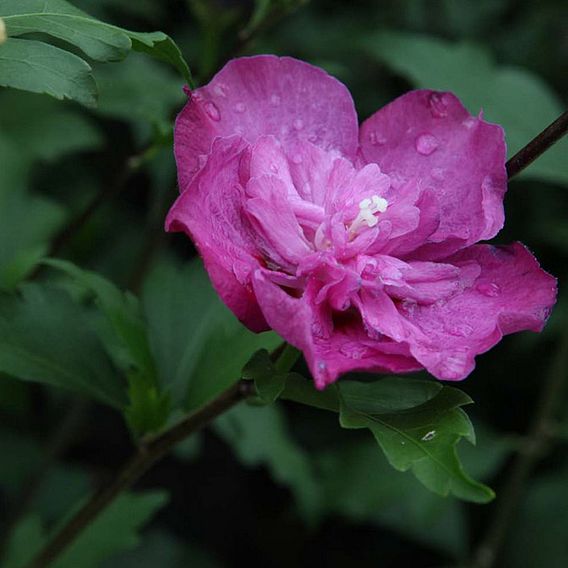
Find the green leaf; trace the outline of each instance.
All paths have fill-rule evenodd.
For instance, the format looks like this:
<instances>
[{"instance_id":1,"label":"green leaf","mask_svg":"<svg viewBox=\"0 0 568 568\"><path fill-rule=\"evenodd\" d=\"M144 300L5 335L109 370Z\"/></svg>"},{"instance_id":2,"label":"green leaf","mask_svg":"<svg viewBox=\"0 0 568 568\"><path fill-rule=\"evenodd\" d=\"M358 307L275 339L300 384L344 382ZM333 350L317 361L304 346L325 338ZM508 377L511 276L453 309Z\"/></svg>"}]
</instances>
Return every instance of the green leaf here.
<instances>
[{"instance_id":1,"label":"green leaf","mask_svg":"<svg viewBox=\"0 0 568 568\"><path fill-rule=\"evenodd\" d=\"M163 134L171 132L172 126L171 118L173 111L182 105L185 98L182 89L182 83L176 75L153 61L138 55L132 55L118 66L99 66L96 71L97 81L100 93L99 99L98 112L103 115L131 122L147 121L158 127Z\"/></svg>"},{"instance_id":2,"label":"green leaf","mask_svg":"<svg viewBox=\"0 0 568 568\"><path fill-rule=\"evenodd\" d=\"M159 430L165 423L169 415L169 397L160 390L155 364L148 340L146 326L138 300L133 294L123 292L111 282L100 275L80 268L69 262L56 259L44 260L46 265L63 272L76 281L80 286L94 294L96 302L110 325L110 337L102 327L103 339L116 363L127 375L129 383L129 404L125 411L128 423L137 435Z\"/></svg>"},{"instance_id":3,"label":"green leaf","mask_svg":"<svg viewBox=\"0 0 568 568\"><path fill-rule=\"evenodd\" d=\"M64 210L51 200L17 191L3 196L0 192L0 290L13 290L33 269L48 249L50 239L61 226L65 218Z\"/></svg>"},{"instance_id":4,"label":"green leaf","mask_svg":"<svg viewBox=\"0 0 568 568\"><path fill-rule=\"evenodd\" d=\"M123 60L132 50L142 52L174 66L188 84L192 85L190 71L177 46L170 37L161 32L142 33L129 31L100 21L63 0L4 0L0 5L0 16L6 24L9 40L0 47L0 85L41 93L46 93L60 99L67 98L75 100L87 106L95 106L97 91L90 67L83 59L67 51L40 41L15 38L32 33L43 33L72 44L95 61L106 62Z\"/></svg>"},{"instance_id":5,"label":"green leaf","mask_svg":"<svg viewBox=\"0 0 568 568\"><path fill-rule=\"evenodd\" d=\"M445 499L427 490L408 476L396 473L377 449L375 441L370 440L344 444L317 456L320 475L319 482L323 494L322 501L327 515L340 515L356 523L370 523L389 528L416 541L449 554L454 558L463 558L467 552L466 531L466 520L460 502L454 499Z\"/></svg>"},{"instance_id":6,"label":"green leaf","mask_svg":"<svg viewBox=\"0 0 568 568\"><path fill-rule=\"evenodd\" d=\"M96 334L90 327L88 318L84 310L75 304L67 294L60 290L34 284L22 286L21 295L0 294L0 370L19 379L33 381L73 390L93 397L104 403L121 408L126 402L126 396L123 382L108 358Z\"/></svg>"},{"instance_id":7,"label":"green leaf","mask_svg":"<svg viewBox=\"0 0 568 568\"><path fill-rule=\"evenodd\" d=\"M118 28L103 23L97 20L63 0L4 0L0 5L0 15L5 21L9 36L13 37L36 32L44 33L68 42L78 47L90 58L100 61L117 61L125 58L131 47L131 42L126 34Z\"/></svg>"},{"instance_id":8,"label":"green leaf","mask_svg":"<svg viewBox=\"0 0 568 568\"><path fill-rule=\"evenodd\" d=\"M18 148L18 152L34 160L53 161L69 153L100 149L103 145L104 140L98 128L86 115L71 107L66 108L54 99L35 94L6 90L0 94L0 130Z\"/></svg>"},{"instance_id":9,"label":"green leaf","mask_svg":"<svg viewBox=\"0 0 568 568\"><path fill-rule=\"evenodd\" d=\"M91 73L91 67L83 60L75 55L56 47L34 40L26 40L10 38L0 46L0 86L9 87L39 93L45 93L61 100L66 98L75 100L89 107L94 107L96 103L96 85Z\"/></svg>"},{"instance_id":10,"label":"green leaf","mask_svg":"<svg viewBox=\"0 0 568 568\"><path fill-rule=\"evenodd\" d=\"M278 405L262 406L240 405L222 416L215 421L216 431L226 440L242 462L250 467L266 466L275 480L289 487L293 493L300 508L309 520L313 521L317 516L321 505L319 488L312 465L307 454L297 445L287 433L284 415Z\"/></svg>"},{"instance_id":11,"label":"green leaf","mask_svg":"<svg viewBox=\"0 0 568 568\"><path fill-rule=\"evenodd\" d=\"M210 400L240 378L242 369L253 352L263 348L272 351L282 340L274 333L255 334L247 330L222 303L213 289L200 261L193 261L180 268L173 262L164 260L157 265L145 283L142 295L143 308L148 324L150 342L163 386L171 393L173 401L189 410L195 409Z\"/></svg>"},{"instance_id":12,"label":"green leaf","mask_svg":"<svg viewBox=\"0 0 568 568\"><path fill-rule=\"evenodd\" d=\"M260 403L265 404L273 403L280 395L285 387L286 379L286 373L279 373L276 369L268 351L262 349L254 353L242 370L242 378L254 381Z\"/></svg>"},{"instance_id":13,"label":"green leaf","mask_svg":"<svg viewBox=\"0 0 568 568\"><path fill-rule=\"evenodd\" d=\"M339 412L340 405L337 387L336 384L332 385L321 391L315 389L313 382L296 373L292 373L287 376L285 388L282 392L281 398L294 401L303 404L330 411Z\"/></svg>"},{"instance_id":14,"label":"green leaf","mask_svg":"<svg viewBox=\"0 0 568 568\"><path fill-rule=\"evenodd\" d=\"M408 33L382 32L365 40L365 46L371 54L408 78L417 87L452 91L459 97L472 114L476 114L483 109L485 119L502 125L505 129L510 156L520 149L561 114L564 109L559 99L540 78L528 70L497 66L487 48L471 43L454 43L438 38ZM568 161L564 158L568 152L568 138L556 144L529 167L523 175L563 184L568 184Z\"/></svg>"},{"instance_id":15,"label":"green leaf","mask_svg":"<svg viewBox=\"0 0 568 568\"><path fill-rule=\"evenodd\" d=\"M120 496L88 526L84 532L79 535L53 564L53 568L98 568L103 561L116 553L136 547L140 543L139 531L168 500L167 494L163 490L138 494L127 493ZM3 568L21 568L36 555L47 540L38 515L31 515L20 522L8 546L7 560Z\"/></svg>"},{"instance_id":16,"label":"green leaf","mask_svg":"<svg viewBox=\"0 0 568 568\"><path fill-rule=\"evenodd\" d=\"M406 378L393 379L387 390L396 388L395 382L399 381L401 392L415 388L427 399L423 403L411 408L404 408L404 403L396 402L395 406L402 407L397 411L388 410L389 402L385 406L379 399L376 404L368 401L381 390L375 385L361 382L357 389L357 397L349 396L351 387L347 387L347 397L342 396L346 383L339 383L341 403L340 423L345 428L369 428L393 467L401 471L411 470L422 483L431 490L441 495L453 494L463 499L483 503L491 500L495 494L487 487L471 479L464 471L456 453L456 445L462 436L474 444L475 440L473 428L467 416L460 407L473 402L466 394L454 388L442 387L435 396L431 396L433 392L419 381L413 387ZM411 397L417 402L421 395ZM364 396L367 387L369 396Z\"/></svg>"},{"instance_id":17,"label":"green leaf","mask_svg":"<svg viewBox=\"0 0 568 568\"><path fill-rule=\"evenodd\" d=\"M179 49L170 37L162 32L143 33L130 31L99 21L63 0L4 0L0 6L0 15L5 21L10 37L39 32L44 33L73 44L84 52L89 57L100 62L117 61L124 59L131 49L146 53L175 67L187 83L191 85L191 75L187 64L183 58Z\"/></svg>"}]
</instances>

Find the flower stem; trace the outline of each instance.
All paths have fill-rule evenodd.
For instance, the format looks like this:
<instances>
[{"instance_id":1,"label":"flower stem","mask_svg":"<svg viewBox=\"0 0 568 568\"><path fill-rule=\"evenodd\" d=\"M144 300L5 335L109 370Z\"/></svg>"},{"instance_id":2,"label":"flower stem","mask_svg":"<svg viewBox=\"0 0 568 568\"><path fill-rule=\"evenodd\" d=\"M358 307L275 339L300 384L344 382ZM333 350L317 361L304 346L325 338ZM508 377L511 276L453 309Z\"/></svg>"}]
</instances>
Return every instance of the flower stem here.
<instances>
[{"instance_id":1,"label":"flower stem","mask_svg":"<svg viewBox=\"0 0 568 568\"><path fill-rule=\"evenodd\" d=\"M506 167L509 180L527 167L555 143L568 133L568 111L566 111L518 152L507 162Z\"/></svg>"},{"instance_id":2,"label":"flower stem","mask_svg":"<svg viewBox=\"0 0 568 568\"><path fill-rule=\"evenodd\" d=\"M27 568L45 568L61 555L64 551L88 526L96 517L110 505L121 492L127 489L133 484L156 462L166 455L174 446L253 393L256 389L251 381L240 380L222 393L215 399L156 437L146 441L116 475L111 483L97 491L71 518L53 538L27 566Z\"/></svg>"}]
</instances>

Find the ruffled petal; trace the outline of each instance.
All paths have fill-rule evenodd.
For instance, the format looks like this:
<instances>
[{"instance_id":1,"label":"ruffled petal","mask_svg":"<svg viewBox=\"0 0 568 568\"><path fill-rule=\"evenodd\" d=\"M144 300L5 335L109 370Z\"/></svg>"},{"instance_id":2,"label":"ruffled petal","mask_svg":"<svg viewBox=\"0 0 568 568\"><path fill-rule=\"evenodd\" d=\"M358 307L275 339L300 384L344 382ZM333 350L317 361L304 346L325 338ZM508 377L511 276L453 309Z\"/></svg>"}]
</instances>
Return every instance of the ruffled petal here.
<instances>
[{"instance_id":1,"label":"ruffled petal","mask_svg":"<svg viewBox=\"0 0 568 568\"><path fill-rule=\"evenodd\" d=\"M371 339L366 332L360 320L356 318L352 321L332 322L330 310L323 304L315 303L315 291L308 288L302 297L293 297L272 281L265 270L256 270L253 280L254 290L269 325L288 342L303 351L306 360L318 389L322 389L336 380L343 373L350 371L362 371L403 373L417 370L422 367L410 356L407 346L387 339Z\"/></svg>"},{"instance_id":2,"label":"ruffled petal","mask_svg":"<svg viewBox=\"0 0 568 568\"><path fill-rule=\"evenodd\" d=\"M421 331L420 336L412 336L407 339L412 354L428 371L439 379L462 380L473 370L475 356L486 351L500 341L503 335L525 330L541 331L555 302L557 289L556 280L541 269L533 255L520 243L505 247L496 247L488 245L478 245L470 247L445 260L446 263L465 268L467 275L464 279L465 289L449 298L429 305L407 304L402 311L408 321ZM475 265L479 267L474 271L470 270ZM477 272L477 277L470 278Z\"/></svg>"},{"instance_id":3,"label":"ruffled petal","mask_svg":"<svg viewBox=\"0 0 568 568\"><path fill-rule=\"evenodd\" d=\"M507 183L505 166L506 150L503 131L501 127L471 116L454 94L423 90L411 92L398 98L365 121L360 130L361 153L364 161L379 164L382 171L403 184L407 180L415 180L424 188L431 188L438 200L440 211L440 224L436 231L430 235L421 251L422 258L440 258L483 239L490 239L503 227L504 215L502 202Z\"/></svg>"},{"instance_id":4,"label":"ruffled petal","mask_svg":"<svg viewBox=\"0 0 568 568\"><path fill-rule=\"evenodd\" d=\"M225 137L237 134L252 144L262 135L273 135L286 145L301 140L306 140L326 150L334 149L346 156L354 159L357 151L358 126L356 113L350 93L344 85L321 69L293 58L263 55L232 60L205 86L191 93L188 102L176 120L174 149L178 166L179 187L182 192L200 167L200 156L208 156L214 137Z\"/></svg>"},{"instance_id":5,"label":"ruffled petal","mask_svg":"<svg viewBox=\"0 0 568 568\"><path fill-rule=\"evenodd\" d=\"M250 282L250 274L260 265L256 252L256 246L242 206L245 198L243 189L239 182L239 168L243 153L248 145L239 137L215 140L209 161L172 207L166 219L166 230L171 232L182 231L192 238L203 260L215 289L225 303L246 326L255 331L264 331L267 327L254 295Z\"/></svg>"}]
</instances>

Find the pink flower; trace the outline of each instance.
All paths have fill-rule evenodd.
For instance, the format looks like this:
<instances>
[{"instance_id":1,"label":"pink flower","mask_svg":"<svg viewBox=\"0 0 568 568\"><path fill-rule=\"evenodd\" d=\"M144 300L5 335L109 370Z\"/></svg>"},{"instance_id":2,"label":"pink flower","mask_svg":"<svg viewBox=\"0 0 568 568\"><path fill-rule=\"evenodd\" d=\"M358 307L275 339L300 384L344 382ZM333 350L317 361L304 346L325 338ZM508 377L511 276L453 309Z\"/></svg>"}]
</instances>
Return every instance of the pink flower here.
<instances>
[{"instance_id":1,"label":"pink flower","mask_svg":"<svg viewBox=\"0 0 568 568\"><path fill-rule=\"evenodd\" d=\"M404 373L425 368L439 379L460 380L474 369L474 357L492 347L506 334L522 330L541 331L556 298L556 282L521 243L497 247L476 242L494 237L504 224L503 199L507 184L503 129L470 115L453 94L423 90L410 92L382 108L359 127L353 101L345 86L316 67L288 57L260 56L230 61L207 86L192 92L175 125L175 149L181 193L167 217L168 231L184 231L194 240L217 292L239 319L253 331L272 329L303 352L319 389L349 370Z\"/></svg>"}]
</instances>

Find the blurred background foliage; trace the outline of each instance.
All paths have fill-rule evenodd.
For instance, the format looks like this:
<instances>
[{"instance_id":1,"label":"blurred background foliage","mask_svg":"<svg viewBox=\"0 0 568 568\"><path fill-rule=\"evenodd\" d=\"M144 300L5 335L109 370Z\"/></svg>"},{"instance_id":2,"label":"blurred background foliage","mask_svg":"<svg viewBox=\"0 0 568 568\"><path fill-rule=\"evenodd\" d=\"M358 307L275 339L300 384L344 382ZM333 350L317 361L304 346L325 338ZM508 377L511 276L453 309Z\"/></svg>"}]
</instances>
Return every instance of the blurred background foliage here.
<instances>
[{"instance_id":1,"label":"blurred background foliage","mask_svg":"<svg viewBox=\"0 0 568 568\"><path fill-rule=\"evenodd\" d=\"M0 376L0 525L5 568L17 568L45 538L44 528L56 522L96 484L108 478L131 450L131 435L161 428L174 405L189 411L229 384L255 349L276 347L279 338L249 334L220 306L193 257L195 253L187 239L162 233L164 214L176 195L175 168L171 151L173 118L185 100L179 62L173 66L133 51L119 64L128 51L82 54L79 47L66 45L69 52L88 59L97 93L60 102L45 95L4 88L0 89L0 289L8 292L20 285L21 302L16 307L0 298L0 361L6 373ZM525 452L542 385L552 376L565 377L567 368L568 140L564 140L511 183L506 200L507 224L498 241L522 240L559 281L560 299L545 333L513 336L479 359L477 369L460 387L477 402L468 411L477 429L478 446L460 445L460 454L468 472L495 488L498 498L489 506L470 504L432 494L410 476L393 471L366 432L340 430L335 416L286 401L267 407L239 406L219 419L211 428L185 443L144 477L136 492L123 495L57 562L57 568L239 566L254 560L265 566L464 566L494 526L518 456ZM568 90L568 11L565 0L524 1L520 0L336 0L75 0L71 3L105 22L127 29L166 32L180 47L198 84L205 82L230 56L268 52L294 56L322 66L349 86L362 119L411 87L454 90L472 112L504 125L511 156L564 110ZM505 519L506 536L499 558L504 567L568 566L568 410L566 392L556 394L561 415L536 442L539 458L521 489L518 510ZM47 254L68 258L91 273L62 262L41 267L40 282L21 283L37 271L36 262ZM66 385L99 401L11 378L22 374L55 385L66 375ZM97 210L70 240L61 232L90 205ZM168 397L158 390L158 376L170 377ZM120 415L105 405L123 409L129 428L125 427ZM17 346L23 356L10 359L10 348ZM119 371L128 383L117 390ZM62 38L49 39L54 46L64 45Z\"/></svg>"}]
</instances>

